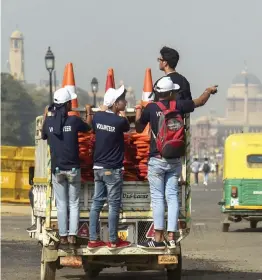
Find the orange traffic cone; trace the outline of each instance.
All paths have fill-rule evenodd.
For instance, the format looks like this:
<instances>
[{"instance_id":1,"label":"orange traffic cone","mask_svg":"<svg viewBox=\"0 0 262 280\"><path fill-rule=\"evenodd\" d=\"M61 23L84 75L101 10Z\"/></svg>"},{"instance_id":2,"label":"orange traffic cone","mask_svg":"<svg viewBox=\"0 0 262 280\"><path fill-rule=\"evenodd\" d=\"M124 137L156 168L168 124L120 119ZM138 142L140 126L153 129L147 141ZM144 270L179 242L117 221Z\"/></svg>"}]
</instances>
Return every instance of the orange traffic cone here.
<instances>
[{"instance_id":1,"label":"orange traffic cone","mask_svg":"<svg viewBox=\"0 0 262 280\"><path fill-rule=\"evenodd\" d=\"M67 72L68 68L66 64L64 71L64 75L63 78L62 87L65 87L66 83L67 76Z\"/></svg>"},{"instance_id":2,"label":"orange traffic cone","mask_svg":"<svg viewBox=\"0 0 262 280\"><path fill-rule=\"evenodd\" d=\"M153 84L152 80L151 69L147 67L145 75L143 91L142 96L142 105L145 106L150 100L151 102L151 98L149 98L149 97L153 90Z\"/></svg>"},{"instance_id":3,"label":"orange traffic cone","mask_svg":"<svg viewBox=\"0 0 262 280\"><path fill-rule=\"evenodd\" d=\"M114 72L113 68L109 68L108 71L108 75L110 73L112 77L112 80L113 88L115 88L115 81L114 76Z\"/></svg>"},{"instance_id":4,"label":"orange traffic cone","mask_svg":"<svg viewBox=\"0 0 262 280\"><path fill-rule=\"evenodd\" d=\"M110 88L115 88L114 73L113 69L111 68L109 69L108 70L107 79L106 81L105 92Z\"/></svg>"},{"instance_id":5,"label":"orange traffic cone","mask_svg":"<svg viewBox=\"0 0 262 280\"><path fill-rule=\"evenodd\" d=\"M73 65L72 63L68 63L65 68L63 80L63 82L62 86L66 88L71 92L75 93L76 92L75 85L75 80L74 76ZM71 101L72 103L72 108L78 108L78 102L77 98Z\"/></svg>"}]
</instances>

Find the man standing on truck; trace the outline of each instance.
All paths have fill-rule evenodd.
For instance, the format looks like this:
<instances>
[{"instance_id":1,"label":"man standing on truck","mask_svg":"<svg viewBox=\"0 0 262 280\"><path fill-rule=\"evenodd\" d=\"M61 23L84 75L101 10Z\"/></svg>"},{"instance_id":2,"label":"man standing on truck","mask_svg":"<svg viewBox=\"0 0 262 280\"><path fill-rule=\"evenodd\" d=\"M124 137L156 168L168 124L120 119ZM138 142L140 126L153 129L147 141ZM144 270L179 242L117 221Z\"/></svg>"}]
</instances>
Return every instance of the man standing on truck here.
<instances>
[{"instance_id":1,"label":"man standing on truck","mask_svg":"<svg viewBox=\"0 0 262 280\"><path fill-rule=\"evenodd\" d=\"M78 231L79 215L79 196L81 184L80 163L79 157L78 132L86 132L90 130L90 126L77 116L68 116L68 113L71 109L71 100L76 98L76 94L71 93L65 88L59 88L54 94L54 102L49 108L43 124L42 139L47 140L50 147L51 157L52 185L54 190L57 208L58 224L60 239L60 248L65 249L69 248L74 249L76 246L76 236ZM87 122L89 122L91 117L91 108L88 104L86 107ZM68 231L68 208L69 210L69 234Z\"/></svg>"},{"instance_id":2,"label":"man standing on truck","mask_svg":"<svg viewBox=\"0 0 262 280\"><path fill-rule=\"evenodd\" d=\"M182 75L176 71L176 67L178 63L179 59L179 53L174 49L164 46L160 51L160 56L158 59L159 64L159 68L160 70L165 72L166 76L170 77L170 78L173 82L175 84L179 85L179 90L175 92L175 99L178 100L178 99L185 100L192 100L192 97L190 89L190 85L187 79Z\"/></svg>"},{"instance_id":3,"label":"man standing on truck","mask_svg":"<svg viewBox=\"0 0 262 280\"><path fill-rule=\"evenodd\" d=\"M156 140L151 136L149 161L148 164L148 177L150 188L152 203L154 225L155 233L154 240L137 245L143 248L156 248L163 249L167 246L173 248L176 246L175 233L178 229L179 199L178 201L178 180L181 175L182 167L181 157L167 159L162 157L156 147ZM158 135L159 118L162 112L156 103L149 103L142 112L142 107L138 105L136 108L136 132L141 133L149 122L152 130L152 135ZM173 94L177 94L175 89L179 89L179 85L174 85L170 77L164 77L158 81L154 89L155 95L155 99L160 101L168 109L172 98ZM207 88L201 96L193 100L176 100L176 109L181 115L193 112L195 108L205 105L211 94L215 94L217 91L217 86L212 86L214 87ZM164 237L165 221L164 217L165 213L165 197L166 197L168 208L168 241L165 242Z\"/></svg>"},{"instance_id":4,"label":"man standing on truck","mask_svg":"<svg viewBox=\"0 0 262 280\"><path fill-rule=\"evenodd\" d=\"M125 94L127 94L123 85L118 89L109 88L105 94L104 99L104 104L107 108L107 110L98 112L94 115L92 125L96 138L94 154L94 178L95 187L92 206L91 205L89 230L90 232L90 242L87 244L90 249L107 246L110 249L116 249L130 246L131 244L118 238L118 228L121 200L122 196L123 176L124 144L124 132L128 132L130 129L129 121L125 117L124 111L126 106ZM109 223L109 241L107 244L101 240L97 240L97 231L100 213L107 198L108 202L109 210L108 225Z\"/></svg>"}]
</instances>

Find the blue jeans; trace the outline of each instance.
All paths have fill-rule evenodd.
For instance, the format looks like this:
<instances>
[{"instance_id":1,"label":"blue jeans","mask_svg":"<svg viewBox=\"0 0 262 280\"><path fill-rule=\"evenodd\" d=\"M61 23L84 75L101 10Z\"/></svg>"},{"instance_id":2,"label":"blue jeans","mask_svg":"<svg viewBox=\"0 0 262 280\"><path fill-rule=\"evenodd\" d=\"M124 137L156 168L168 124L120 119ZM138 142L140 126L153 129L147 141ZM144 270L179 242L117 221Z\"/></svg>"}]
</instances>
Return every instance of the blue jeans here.
<instances>
[{"instance_id":1,"label":"blue jeans","mask_svg":"<svg viewBox=\"0 0 262 280\"><path fill-rule=\"evenodd\" d=\"M90 234L90 241L97 241L97 231L99 220L100 212L102 209L106 200L108 200L109 210L109 215L108 219L109 227L109 242L116 242L118 238L118 228L120 208L122 195L123 177L123 173L122 169L98 169L94 170L95 184L94 194L90 214L90 222L89 226Z\"/></svg>"},{"instance_id":2,"label":"blue jeans","mask_svg":"<svg viewBox=\"0 0 262 280\"><path fill-rule=\"evenodd\" d=\"M182 166L181 159L171 159L171 160L152 157L149 161L148 166L148 179L150 186L154 225L155 230L165 230L165 196L167 201L168 211L168 226L167 230L170 232L174 232L178 230L179 203L178 180L181 174L182 170Z\"/></svg>"},{"instance_id":3,"label":"blue jeans","mask_svg":"<svg viewBox=\"0 0 262 280\"><path fill-rule=\"evenodd\" d=\"M209 173L204 173L204 183L208 183L208 181Z\"/></svg>"},{"instance_id":4,"label":"blue jeans","mask_svg":"<svg viewBox=\"0 0 262 280\"><path fill-rule=\"evenodd\" d=\"M59 235L62 236L68 236L68 208L69 210L69 235L77 235L78 230L79 216L79 197L81 185L81 173L79 168L75 172L71 171L60 171L59 175L52 174L52 182L55 195L56 204L57 210L58 221Z\"/></svg>"}]
</instances>

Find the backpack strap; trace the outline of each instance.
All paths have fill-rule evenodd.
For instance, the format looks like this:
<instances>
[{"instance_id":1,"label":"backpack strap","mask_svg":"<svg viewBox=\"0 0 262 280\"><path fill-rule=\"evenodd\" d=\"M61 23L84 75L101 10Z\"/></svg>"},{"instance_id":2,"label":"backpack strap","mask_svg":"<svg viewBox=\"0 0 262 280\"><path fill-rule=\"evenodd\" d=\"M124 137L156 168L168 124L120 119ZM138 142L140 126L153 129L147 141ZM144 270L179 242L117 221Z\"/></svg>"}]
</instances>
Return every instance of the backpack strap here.
<instances>
[{"instance_id":1,"label":"backpack strap","mask_svg":"<svg viewBox=\"0 0 262 280\"><path fill-rule=\"evenodd\" d=\"M170 107L169 110L174 111L176 110L176 102L175 100L171 100L169 104ZM159 108L163 111L168 110L163 104L162 102L155 102Z\"/></svg>"},{"instance_id":2,"label":"backpack strap","mask_svg":"<svg viewBox=\"0 0 262 280\"><path fill-rule=\"evenodd\" d=\"M175 111L176 109L176 101L175 100L171 100L169 106L170 104L170 109L171 111Z\"/></svg>"},{"instance_id":3,"label":"backpack strap","mask_svg":"<svg viewBox=\"0 0 262 280\"><path fill-rule=\"evenodd\" d=\"M163 102L156 102L157 106L163 111L167 110L167 108L161 103Z\"/></svg>"}]
</instances>

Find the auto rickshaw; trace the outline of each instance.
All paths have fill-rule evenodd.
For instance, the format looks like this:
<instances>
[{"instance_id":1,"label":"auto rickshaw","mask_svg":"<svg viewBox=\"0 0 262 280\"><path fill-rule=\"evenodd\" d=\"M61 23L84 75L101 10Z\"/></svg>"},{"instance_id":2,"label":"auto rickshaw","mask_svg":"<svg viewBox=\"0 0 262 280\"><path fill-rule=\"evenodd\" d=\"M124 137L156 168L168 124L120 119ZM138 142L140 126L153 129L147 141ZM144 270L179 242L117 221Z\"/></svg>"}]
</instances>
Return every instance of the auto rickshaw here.
<instances>
[{"instance_id":1,"label":"auto rickshaw","mask_svg":"<svg viewBox=\"0 0 262 280\"><path fill-rule=\"evenodd\" d=\"M231 135L225 140L224 159L223 182L223 198L219 205L221 205L221 211L226 217L222 225L222 232L228 232L231 223L246 220L250 222L250 228L256 228L259 221L262 221L262 133L240 133Z\"/></svg>"}]
</instances>

